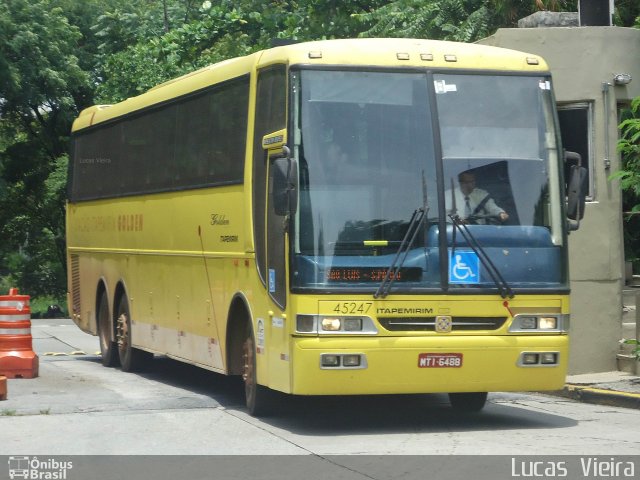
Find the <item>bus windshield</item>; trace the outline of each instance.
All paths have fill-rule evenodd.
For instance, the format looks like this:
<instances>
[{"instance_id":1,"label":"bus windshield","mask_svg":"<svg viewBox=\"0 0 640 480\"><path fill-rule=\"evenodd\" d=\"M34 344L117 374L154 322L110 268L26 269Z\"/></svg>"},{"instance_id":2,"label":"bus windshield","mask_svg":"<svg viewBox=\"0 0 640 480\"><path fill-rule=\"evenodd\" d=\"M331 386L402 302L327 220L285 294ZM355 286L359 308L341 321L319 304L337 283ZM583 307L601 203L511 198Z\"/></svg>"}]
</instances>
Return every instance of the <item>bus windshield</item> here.
<instances>
[{"instance_id":1,"label":"bus windshield","mask_svg":"<svg viewBox=\"0 0 640 480\"><path fill-rule=\"evenodd\" d=\"M292 73L294 152L299 168L299 205L292 231L292 287L296 289L376 291L405 239L401 264L394 274L393 293L407 293L449 289L496 289L496 285L463 235L455 234L454 217L463 224L514 290L557 288L566 284L565 242L560 197L558 146L549 78L538 76L447 74L389 71L302 70ZM405 238L415 210L425 213L415 235Z\"/></svg>"}]
</instances>

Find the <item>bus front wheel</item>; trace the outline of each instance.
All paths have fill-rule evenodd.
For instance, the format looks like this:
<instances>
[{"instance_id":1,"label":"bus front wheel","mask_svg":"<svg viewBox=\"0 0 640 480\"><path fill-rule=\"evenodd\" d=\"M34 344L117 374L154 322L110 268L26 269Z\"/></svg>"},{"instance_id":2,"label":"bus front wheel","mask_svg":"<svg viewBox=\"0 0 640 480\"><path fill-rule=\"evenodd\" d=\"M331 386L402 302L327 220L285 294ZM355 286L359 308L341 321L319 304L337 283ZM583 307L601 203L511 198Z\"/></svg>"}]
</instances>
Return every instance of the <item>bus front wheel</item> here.
<instances>
[{"instance_id":1,"label":"bus front wheel","mask_svg":"<svg viewBox=\"0 0 640 480\"><path fill-rule=\"evenodd\" d=\"M266 416L272 413L273 405L273 393L267 388L257 383L256 350L255 338L250 323L248 323L245 339L243 343L243 372L242 377L244 381L246 405L251 415L257 417Z\"/></svg>"},{"instance_id":2,"label":"bus front wheel","mask_svg":"<svg viewBox=\"0 0 640 480\"><path fill-rule=\"evenodd\" d=\"M483 409L486 403L487 397L487 392L474 392L468 393L449 393L449 400L452 407L456 410L462 412L477 412Z\"/></svg>"}]
</instances>

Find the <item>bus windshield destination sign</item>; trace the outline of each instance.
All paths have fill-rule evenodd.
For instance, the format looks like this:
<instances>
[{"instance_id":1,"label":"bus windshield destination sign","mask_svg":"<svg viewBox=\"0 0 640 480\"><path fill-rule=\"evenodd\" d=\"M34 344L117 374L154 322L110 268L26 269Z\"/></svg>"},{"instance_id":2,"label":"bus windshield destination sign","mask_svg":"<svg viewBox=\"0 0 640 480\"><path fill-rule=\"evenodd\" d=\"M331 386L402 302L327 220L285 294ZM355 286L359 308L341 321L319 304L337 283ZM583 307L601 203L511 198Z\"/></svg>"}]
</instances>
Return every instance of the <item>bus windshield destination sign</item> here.
<instances>
[{"instance_id":1,"label":"bus windshield destination sign","mask_svg":"<svg viewBox=\"0 0 640 480\"><path fill-rule=\"evenodd\" d=\"M333 267L326 270L326 280L338 282L381 282L387 274L388 268L362 267ZM390 273L391 279L395 281L405 282L412 281L420 281L423 271L419 268L403 268L398 271Z\"/></svg>"}]
</instances>

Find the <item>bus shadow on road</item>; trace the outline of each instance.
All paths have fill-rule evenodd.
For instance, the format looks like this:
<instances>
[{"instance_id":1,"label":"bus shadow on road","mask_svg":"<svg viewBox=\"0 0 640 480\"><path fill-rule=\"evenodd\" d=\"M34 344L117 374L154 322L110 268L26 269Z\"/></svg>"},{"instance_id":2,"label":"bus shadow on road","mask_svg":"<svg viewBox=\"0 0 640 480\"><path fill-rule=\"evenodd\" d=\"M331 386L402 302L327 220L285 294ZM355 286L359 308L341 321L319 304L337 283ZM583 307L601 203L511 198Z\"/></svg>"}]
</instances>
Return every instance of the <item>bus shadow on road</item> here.
<instances>
[{"instance_id":1,"label":"bus shadow on road","mask_svg":"<svg viewBox=\"0 0 640 480\"><path fill-rule=\"evenodd\" d=\"M180 388L202 395L208 396L225 408L244 408L244 393L242 379L237 376L227 376L162 356L156 356L148 366L136 374L153 381Z\"/></svg>"},{"instance_id":2,"label":"bus shadow on road","mask_svg":"<svg viewBox=\"0 0 640 480\"><path fill-rule=\"evenodd\" d=\"M524 404L532 402L530 395L525 402L524 395L495 393L490 395L486 407L479 413L464 413L450 408L447 394L383 395L324 397L299 397L283 395L278 409L274 415L263 419L266 423L302 435L328 435L381 433L434 432L541 429L574 427L578 422L562 415L538 411ZM540 397L541 403L549 400L545 397Z\"/></svg>"},{"instance_id":3,"label":"bus shadow on road","mask_svg":"<svg viewBox=\"0 0 640 480\"><path fill-rule=\"evenodd\" d=\"M302 435L330 435L343 434L462 431L566 428L577 426L577 421L562 415L539 410L542 404L568 401L542 395L529 395L514 393L491 393L484 409L477 413L464 413L450 408L447 394L386 395L332 396L295 396L276 393L274 401L275 408L271 415L259 419L263 422ZM156 357L151 366L139 375L151 380L186 389L195 393L208 396L225 409L245 415L243 382L240 377L229 377L163 357Z\"/></svg>"}]
</instances>

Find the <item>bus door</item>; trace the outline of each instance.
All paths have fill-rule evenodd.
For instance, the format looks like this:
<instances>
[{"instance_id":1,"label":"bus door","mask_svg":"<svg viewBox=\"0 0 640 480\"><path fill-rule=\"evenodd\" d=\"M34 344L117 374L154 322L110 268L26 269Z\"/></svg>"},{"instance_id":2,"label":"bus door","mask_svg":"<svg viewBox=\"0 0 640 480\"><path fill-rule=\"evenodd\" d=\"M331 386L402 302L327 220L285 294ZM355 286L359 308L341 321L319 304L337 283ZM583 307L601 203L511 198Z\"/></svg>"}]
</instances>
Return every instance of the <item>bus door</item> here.
<instances>
[{"instance_id":1,"label":"bus door","mask_svg":"<svg viewBox=\"0 0 640 480\"><path fill-rule=\"evenodd\" d=\"M294 215L296 198L296 164L289 156L287 147L282 143L279 148L267 148L268 183L266 231L267 287L270 299L277 307L271 307L264 326L269 369L269 387L285 391L290 391L289 347L286 318L283 314L287 300L287 241L290 216ZM281 131L277 136L286 139L286 131Z\"/></svg>"},{"instance_id":2,"label":"bus door","mask_svg":"<svg viewBox=\"0 0 640 480\"><path fill-rule=\"evenodd\" d=\"M284 309L286 302L286 281L284 269L284 235L282 229L282 219L275 215L270 205L271 167L276 158L281 157L285 140L286 112L286 66L282 64L275 64L258 71L254 133L253 184L254 225L256 260L259 274L270 296L277 305Z\"/></svg>"},{"instance_id":3,"label":"bus door","mask_svg":"<svg viewBox=\"0 0 640 480\"><path fill-rule=\"evenodd\" d=\"M293 197L293 185L290 180L295 178L294 165L288 154L288 149L285 145L286 132L284 130L264 137L263 144L267 153L268 176L267 215L266 237L267 241L267 286L270 298L284 311L286 305L287 291L286 274L286 242L291 204Z\"/></svg>"}]
</instances>

